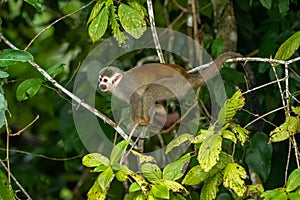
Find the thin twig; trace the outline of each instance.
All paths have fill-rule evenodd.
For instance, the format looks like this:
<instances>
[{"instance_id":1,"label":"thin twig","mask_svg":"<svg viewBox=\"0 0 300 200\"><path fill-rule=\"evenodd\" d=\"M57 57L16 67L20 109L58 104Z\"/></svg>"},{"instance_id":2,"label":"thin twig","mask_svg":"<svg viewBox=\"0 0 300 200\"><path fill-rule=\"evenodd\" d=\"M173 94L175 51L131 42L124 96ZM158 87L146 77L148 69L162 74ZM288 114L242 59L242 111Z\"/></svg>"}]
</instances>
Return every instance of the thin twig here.
<instances>
[{"instance_id":1,"label":"thin twig","mask_svg":"<svg viewBox=\"0 0 300 200\"><path fill-rule=\"evenodd\" d=\"M275 68L273 63L271 64L272 66L272 68L276 79L278 84L278 86L280 93L282 101L282 104L285 108L286 105L284 96L283 91L281 85L279 81L279 77L278 76ZM289 77L285 76L286 79ZM287 112L286 109L285 112Z\"/></svg>"},{"instance_id":2,"label":"thin twig","mask_svg":"<svg viewBox=\"0 0 300 200\"><path fill-rule=\"evenodd\" d=\"M13 174L10 173L10 176L16 184L24 194L26 196L27 200L32 200L32 198L30 196L18 181L13 175ZM0 162L2 166L3 166L6 171L8 171L8 169L5 165L3 161L0 159Z\"/></svg>"},{"instance_id":3,"label":"thin twig","mask_svg":"<svg viewBox=\"0 0 300 200\"><path fill-rule=\"evenodd\" d=\"M18 131L17 132L12 134L8 133L10 137L11 136L18 136L28 128L39 119L39 115L37 115L35 119L22 129Z\"/></svg>"},{"instance_id":4,"label":"thin twig","mask_svg":"<svg viewBox=\"0 0 300 200\"><path fill-rule=\"evenodd\" d=\"M90 1L89 3L70 13L56 20L40 31L29 43L25 48L24 50L27 51L28 49L37 38L48 29L52 27L52 26L60 21L69 17L72 15L73 15L78 12L92 4L95 1Z\"/></svg>"},{"instance_id":5,"label":"thin twig","mask_svg":"<svg viewBox=\"0 0 300 200\"><path fill-rule=\"evenodd\" d=\"M78 97L71 92L69 91L61 85L54 79L42 68L36 63L33 61L28 61L28 63L29 63L38 71L49 81L57 88L60 90L78 104L78 106L82 106L84 108L88 110L108 124L113 128L126 140L128 140L128 137L122 129L114 122L106 116L93 107L86 103ZM13 49L16 50L20 50L15 46L1 34L0 35L0 39L1 39L9 46ZM135 144L130 140L131 145Z\"/></svg>"},{"instance_id":6,"label":"thin twig","mask_svg":"<svg viewBox=\"0 0 300 200\"><path fill-rule=\"evenodd\" d=\"M154 42L156 48L157 54L159 58L161 63L165 63L165 59L164 59L161 47L155 26L154 14L153 9L152 0L147 0L148 13L149 17L151 30Z\"/></svg>"},{"instance_id":7,"label":"thin twig","mask_svg":"<svg viewBox=\"0 0 300 200\"><path fill-rule=\"evenodd\" d=\"M287 78L283 78L281 79L275 80L271 82L269 82L265 84L255 87L246 91L242 93L244 95L248 93L252 92L259 89L273 84L278 82L278 83L285 80Z\"/></svg>"}]
</instances>

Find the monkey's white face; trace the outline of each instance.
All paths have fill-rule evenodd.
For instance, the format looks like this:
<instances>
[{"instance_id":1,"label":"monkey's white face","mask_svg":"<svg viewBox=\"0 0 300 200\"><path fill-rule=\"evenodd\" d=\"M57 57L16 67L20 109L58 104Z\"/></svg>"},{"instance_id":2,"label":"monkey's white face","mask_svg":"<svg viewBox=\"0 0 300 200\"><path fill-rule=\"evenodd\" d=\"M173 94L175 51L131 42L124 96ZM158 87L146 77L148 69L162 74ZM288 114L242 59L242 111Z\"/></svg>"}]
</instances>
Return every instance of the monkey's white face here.
<instances>
[{"instance_id":1,"label":"monkey's white face","mask_svg":"<svg viewBox=\"0 0 300 200\"><path fill-rule=\"evenodd\" d=\"M117 86L121 79L122 75L118 74L115 75L111 77L105 76L99 76L99 85L98 85L101 91L104 92L112 92L115 87Z\"/></svg>"}]
</instances>

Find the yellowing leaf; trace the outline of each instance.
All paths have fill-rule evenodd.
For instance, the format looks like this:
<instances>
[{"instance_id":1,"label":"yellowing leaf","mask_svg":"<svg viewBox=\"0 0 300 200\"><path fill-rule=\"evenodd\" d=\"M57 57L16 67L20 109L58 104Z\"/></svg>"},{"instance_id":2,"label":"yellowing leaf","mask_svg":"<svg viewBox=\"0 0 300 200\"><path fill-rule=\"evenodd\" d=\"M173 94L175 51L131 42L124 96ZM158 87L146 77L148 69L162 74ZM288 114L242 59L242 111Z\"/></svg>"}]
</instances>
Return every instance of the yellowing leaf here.
<instances>
[{"instance_id":1,"label":"yellowing leaf","mask_svg":"<svg viewBox=\"0 0 300 200\"><path fill-rule=\"evenodd\" d=\"M223 177L223 185L229 189L233 190L239 197L242 197L246 191L245 181L243 180L247 177L245 169L239 165L235 163L229 163L225 168L223 172L224 176Z\"/></svg>"},{"instance_id":2,"label":"yellowing leaf","mask_svg":"<svg viewBox=\"0 0 300 200\"><path fill-rule=\"evenodd\" d=\"M108 189L112 180L113 180L114 176L112 168L109 167L98 176L97 181L102 191L104 191Z\"/></svg>"},{"instance_id":3,"label":"yellowing leaf","mask_svg":"<svg viewBox=\"0 0 300 200\"><path fill-rule=\"evenodd\" d=\"M184 178L182 182L182 184L189 185L195 185L199 184L205 180L208 176L208 173L203 170L200 165L195 165L197 166L192 167L187 173Z\"/></svg>"},{"instance_id":4,"label":"yellowing leaf","mask_svg":"<svg viewBox=\"0 0 300 200\"><path fill-rule=\"evenodd\" d=\"M103 165L108 166L110 163L109 159L101 154L99 153L90 153L92 154L88 154L83 157L82 161L83 165L85 165L87 167L96 167L100 165Z\"/></svg>"},{"instance_id":5,"label":"yellowing leaf","mask_svg":"<svg viewBox=\"0 0 300 200\"><path fill-rule=\"evenodd\" d=\"M250 132L246 129L237 124L232 124L229 126L233 129L232 130L236 135L236 136L241 143L241 145L245 145L244 144L248 137L249 133Z\"/></svg>"},{"instance_id":6,"label":"yellowing leaf","mask_svg":"<svg viewBox=\"0 0 300 200\"><path fill-rule=\"evenodd\" d=\"M194 138L194 136L190 134L181 134L181 135L172 140L167 146L166 150L166 154L170 152L173 148L177 147L184 143L189 142Z\"/></svg>"},{"instance_id":7,"label":"yellowing leaf","mask_svg":"<svg viewBox=\"0 0 300 200\"><path fill-rule=\"evenodd\" d=\"M197 159L202 169L206 172L208 172L212 167L216 165L216 164L219 159L219 155L222 149L222 137L216 134L213 134L211 135L205 139L200 147L198 154Z\"/></svg>"},{"instance_id":8,"label":"yellowing leaf","mask_svg":"<svg viewBox=\"0 0 300 200\"><path fill-rule=\"evenodd\" d=\"M276 130L271 131L270 136L271 134L270 141L273 142L279 142L285 140L296 133L298 127L298 123L299 119L298 117L291 116L287 117L285 122L278 127L274 129Z\"/></svg>"},{"instance_id":9,"label":"yellowing leaf","mask_svg":"<svg viewBox=\"0 0 300 200\"><path fill-rule=\"evenodd\" d=\"M222 182L222 175L221 173L217 173L214 177L211 178L203 185L200 196L200 200L216 199L217 193L219 191L218 187Z\"/></svg>"}]
</instances>

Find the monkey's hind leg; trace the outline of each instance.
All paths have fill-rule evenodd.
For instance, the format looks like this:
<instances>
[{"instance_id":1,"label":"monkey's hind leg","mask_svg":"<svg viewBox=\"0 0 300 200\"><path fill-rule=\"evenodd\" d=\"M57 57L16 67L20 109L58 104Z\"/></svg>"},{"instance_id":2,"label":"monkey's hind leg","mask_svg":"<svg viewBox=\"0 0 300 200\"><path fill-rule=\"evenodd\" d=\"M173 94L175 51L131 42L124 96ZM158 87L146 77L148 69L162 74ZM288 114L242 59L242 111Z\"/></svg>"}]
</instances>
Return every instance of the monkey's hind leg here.
<instances>
[{"instance_id":1,"label":"monkey's hind leg","mask_svg":"<svg viewBox=\"0 0 300 200\"><path fill-rule=\"evenodd\" d=\"M143 92L138 90L135 92L134 92L130 98L131 112L131 117L134 123L139 125L142 126L148 125L150 123L150 119L148 114L146 115L144 114L143 99Z\"/></svg>"}]
</instances>

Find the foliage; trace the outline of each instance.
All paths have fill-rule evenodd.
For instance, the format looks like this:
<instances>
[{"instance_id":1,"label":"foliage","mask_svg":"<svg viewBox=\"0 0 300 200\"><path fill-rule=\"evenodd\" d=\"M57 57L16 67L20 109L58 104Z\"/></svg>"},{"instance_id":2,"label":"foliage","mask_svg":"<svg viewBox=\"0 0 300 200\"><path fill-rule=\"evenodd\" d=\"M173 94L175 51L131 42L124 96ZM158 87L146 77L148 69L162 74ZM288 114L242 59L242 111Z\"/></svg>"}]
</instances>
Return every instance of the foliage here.
<instances>
[{"instance_id":1,"label":"foliage","mask_svg":"<svg viewBox=\"0 0 300 200\"><path fill-rule=\"evenodd\" d=\"M110 128L100 120L111 141L118 141L108 157L99 153L88 153L79 138L73 121L69 99L62 91L53 86L49 79L30 66L33 62L39 64L49 76L71 91L74 77L81 63L96 43L113 35L119 45L126 48L126 41L129 37L138 38L142 36L149 20L145 0L114 1L110 0L89 1L74 0L68 1L8 0L1 2L0 13L0 33L19 49L12 47L1 36L0 70L0 159L10 164L11 172L18 181L9 183L7 177L0 165L0 199L28 198L24 191L28 192L34 199L83 199L87 195L89 199L246 199L254 198L273 199L299 199L300 173L298 164L294 157L299 153L300 106L298 98L300 89L298 60L299 56L299 2L295 0L274 1L270 0L251 1L234 1L234 10L238 27L238 51L247 56L250 52L258 52L257 56L285 61L291 59L285 66L264 62L250 63L258 85L273 83L256 90L259 100L262 117L251 111L250 105L252 91L247 86L242 69L225 67L221 72L229 98L221 108L214 124L208 124L209 115L196 119L201 122L197 136L185 132L178 137L172 137L173 132L146 141L146 149L151 151L160 147L161 140L167 144L166 154L183 144L192 144L187 152L161 169L154 158L137 152L131 149L129 142L116 136ZM192 37L191 27L186 23L193 12L183 10L192 6L185 1L160 1L153 1L156 25L163 27L168 27ZM199 14L196 21L201 21L198 34L204 37L202 44L213 55L218 55L223 50L224 41L216 36L216 22L212 2L202 0L197 2ZM147 50L129 53L117 59L116 64L125 68L133 67L141 58L155 55L154 50ZM111 117L110 103L107 96L96 94L97 109ZM140 173L129 168L122 160L129 150L139 161ZM202 87L199 95L204 113L211 104L207 87ZM252 119L263 119L266 125L262 130L256 130ZM180 63L184 61L165 52L166 59ZM168 111L179 110L175 102L167 102ZM32 121L36 115L40 116L39 121ZM285 78L284 82L276 83L279 78ZM82 81L83 88L89 84ZM86 167L92 168L88 174ZM289 151L289 142L293 149Z\"/></svg>"}]
</instances>

